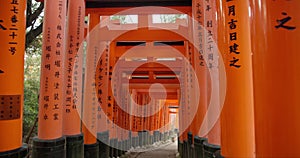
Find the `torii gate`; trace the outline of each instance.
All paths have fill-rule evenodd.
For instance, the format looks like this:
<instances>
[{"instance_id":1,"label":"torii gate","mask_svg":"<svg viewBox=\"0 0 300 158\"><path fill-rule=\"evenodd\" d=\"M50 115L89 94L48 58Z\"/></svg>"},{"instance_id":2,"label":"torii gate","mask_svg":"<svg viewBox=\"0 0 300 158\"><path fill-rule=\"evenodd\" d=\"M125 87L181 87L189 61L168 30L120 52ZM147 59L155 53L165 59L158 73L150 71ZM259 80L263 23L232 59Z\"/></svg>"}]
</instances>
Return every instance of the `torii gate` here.
<instances>
[{"instance_id":1,"label":"torii gate","mask_svg":"<svg viewBox=\"0 0 300 158\"><path fill-rule=\"evenodd\" d=\"M94 39L87 35L87 60L85 70L85 79L82 78L82 56L80 46L84 39L84 17L86 13L89 17L86 35L96 28L98 34L108 28L97 29L101 16L113 15L132 7L145 6L165 6L173 9L174 13L182 12L189 15L196 20L190 22L187 28L178 28L188 33L197 43L187 43L185 52L197 74L203 77L193 83L198 82L205 89L200 89L203 98L197 103L200 107L196 113L196 117L186 129L181 127L184 123L184 119L179 120L179 129L183 130L179 140L179 148L180 154L186 157L199 156L211 156L222 147L221 154L226 157L245 157L300 156L299 116L299 67L300 69L298 47L300 17L298 13L300 1L281 1L255 0L251 1L223 0L212 0L208 1L194 0L173 0L125 2L69 0L67 9L67 0L53 1L45 0L45 10L40 97L39 106L39 133L33 144L33 157L94 157L105 156L98 151L110 151L111 156L120 155L120 151L115 149L126 144L130 134L119 133L114 129L107 128L109 132L105 139L109 138L109 134L113 130L113 138L121 138L110 140L111 149L106 149L102 143L100 148L96 138L98 130L103 130L97 128L98 101L94 87L97 83L93 81L98 63L94 60L100 47L97 42L102 40L117 43L109 40L113 34L101 35ZM25 157L28 151L27 146L22 144L23 77L25 34L25 1L18 0L0 1L0 34L3 39L0 43L1 48L0 59L0 157ZM210 87L207 73L215 66L204 59L212 60L209 43L212 38L216 41L221 52L225 66L227 89L226 97L220 121L221 127L221 139L218 133L220 128L216 127L204 134L201 126L205 113L209 111L208 107ZM142 29L124 34L117 38L124 40L133 40L133 35L141 40L153 41L158 40L182 40L180 36L164 30L147 30L148 24L144 17L139 23ZM120 111L112 99L107 99L107 105L113 104L110 118L125 127L129 126L123 119L132 121L134 128L143 129L151 129L148 123L137 125L141 120L133 117L129 118ZM171 92L176 94L182 108L178 113L183 117L188 117L193 106L188 103L188 87L182 92ZM141 89L133 88L131 93L140 105L146 104L149 100L148 96ZM109 46L111 52L115 54L109 56L108 79L112 77L116 54L115 48ZM141 15L171 13L159 9L147 9L132 13ZM164 125L169 110L158 113L159 124ZM107 86L107 97L114 97L113 86ZM83 109L83 123L82 128L80 119L82 107ZM124 104L128 104L129 92L125 98ZM184 81L185 87L193 85L187 81ZM133 79L132 83L142 81ZM281 54L288 51L288 55ZM141 35L148 32L147 36ZM153 77L152 73L147 77Z\"/></svg>"}]
</instances>

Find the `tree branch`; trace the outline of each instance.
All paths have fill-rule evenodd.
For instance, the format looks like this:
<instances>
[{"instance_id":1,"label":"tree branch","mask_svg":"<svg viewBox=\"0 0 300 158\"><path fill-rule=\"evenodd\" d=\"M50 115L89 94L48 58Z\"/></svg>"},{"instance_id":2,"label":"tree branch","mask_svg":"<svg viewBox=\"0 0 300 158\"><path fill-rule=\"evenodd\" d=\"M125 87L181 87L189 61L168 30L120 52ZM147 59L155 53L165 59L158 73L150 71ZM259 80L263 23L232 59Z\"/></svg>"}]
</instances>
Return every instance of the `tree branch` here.
<instances>
[{"instance_id":1,"label":"tree branch","mask_svg":"<svg viewBox=\"0 0 300 158\"><path fill-rule=\"evenodd\" d=\"M27 8L26 13L27 11L26 18L26 28L27 28L30 15L32 14L32 0L27 0Z\"/></svg>"},{"instance_id":2,"label":"tree branch","mask_svg":"<svg viewBox=\"0 0 300 158\"><path fill-rule=\"evenodd\" d=\"M41 23L38 27L30 31L26 34L26 45L25 43L26 49L31 43L32 42L33 42L36 37L42 33L43 27L43 23Z\"/></svg>"},{"instance_id":3,"label":"tree branch","mask_svg":"<svg viewBox=\"0 0 300 158\"><path fill-rule=\"evenodd\" d=\"M33 25L33 21L37 19L40 15L42 12L44 8L44 3L40 3L39 7L34 11L34 13L31 12L31 9L29 12L27 9L27 17L26 28L27 28ZM31 8L31 6L28 6L28 8ZM27 0L29 1L31 0ZM29 13L30 12L30 15Z\"/></svg>"}]
</instances>

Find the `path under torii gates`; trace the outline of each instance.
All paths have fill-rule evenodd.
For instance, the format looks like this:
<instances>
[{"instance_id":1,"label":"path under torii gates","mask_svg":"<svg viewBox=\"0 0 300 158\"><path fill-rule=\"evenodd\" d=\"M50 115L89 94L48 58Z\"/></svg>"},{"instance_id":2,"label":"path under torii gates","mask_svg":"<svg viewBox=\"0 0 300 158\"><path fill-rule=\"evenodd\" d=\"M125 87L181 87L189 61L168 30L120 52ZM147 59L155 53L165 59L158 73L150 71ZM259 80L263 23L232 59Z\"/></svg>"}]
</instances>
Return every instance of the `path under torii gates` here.
<instances>
[{"instance_id":1,"label":"path under torii gates","mask_svg":"<svg viewBox=\"0 0 300 158\"><path fill-rule=\"evenodd\" d=\"M279 157L300 157L300 129L300 100L298 96L300 90L299 57L300 17L298 13L300 2L295 0L284 1L252 0L239 1L235 0L124 0L64 0L54 1L44 0L45 6L43 29L43 47L41 69L39 107L38 136L33 139L31 157L81 158L115 157L123 155L127 151L168 140L174 133L178 134L178 152L181 157ZM0 158L25 157L28 153L28 146L22 143L23 96L25 29L25 1L18 0L0 1L0 46L2 50L0 57ZM155 22L155 15L167 15L171 16L185 15L180 19L174 19L169 22ZM137 19L130 22L112 19L111 16L122 17L130 16Z\"/></svg>"}]
</instances>

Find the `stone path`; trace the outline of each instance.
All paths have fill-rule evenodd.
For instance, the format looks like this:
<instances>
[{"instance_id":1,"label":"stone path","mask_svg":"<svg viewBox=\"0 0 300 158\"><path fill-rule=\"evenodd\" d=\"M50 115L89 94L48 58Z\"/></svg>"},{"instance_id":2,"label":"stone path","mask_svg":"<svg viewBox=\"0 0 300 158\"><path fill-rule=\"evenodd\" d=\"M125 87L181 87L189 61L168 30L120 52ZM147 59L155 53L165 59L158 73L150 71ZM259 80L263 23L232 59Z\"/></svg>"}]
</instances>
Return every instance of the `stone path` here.
<instances>
[{"instance_id":1,"label":"stone path","mask_svg":"<svg viewBox=\"0 0 300 158\"><path fill-rule=\"evenodd\" d=\"M176 158L177 150L177 141L173 142L169 141L164 144L158 145L160 146L155 146L151 147L144 151L140 152L135 152L133 151L127 154L126 153L126 158Z\"/></svg>"}]
</instances>

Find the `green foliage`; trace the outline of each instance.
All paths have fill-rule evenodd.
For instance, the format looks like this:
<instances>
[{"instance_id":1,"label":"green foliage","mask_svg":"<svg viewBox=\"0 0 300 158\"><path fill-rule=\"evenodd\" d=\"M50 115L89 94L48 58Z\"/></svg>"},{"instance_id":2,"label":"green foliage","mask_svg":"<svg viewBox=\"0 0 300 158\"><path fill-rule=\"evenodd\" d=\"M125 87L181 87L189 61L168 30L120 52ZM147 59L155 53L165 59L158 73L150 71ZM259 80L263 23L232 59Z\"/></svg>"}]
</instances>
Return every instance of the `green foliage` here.
<instances>
[{"instance_id":1,"label":"green foliage","mask_svg":"<svg viewBox=\"0 0 300 158\"><path fill-rule=\"evenodd\" d=\"M24 75L24 106L23 127L23 132L26 136L30 129L33 125L38 113L38 100L40 76L41 53L42 45L42 36L40 35L33 41L29 47L27 47L25 56Z\"/></svg>"},{"instance_id":2,"label":"green foliage","mask_svg":"<svg viewBox=\"0 0 300 158\"><path fill-rule=\"evenodd\" d=\"M184 14L160 14L159 17L161 22L164 23L175 23L176 21L176 19L181 19L186 18L186 15Z\"/></svg>"},{"instance_id":3,"label":"green foliage","mask_svg":"<svg viewBox=\"0 0 300 158\"><path fill-rule=\"evenodd\" d=\"M33 56L31 55L41 55L42 51L42 34L41 34L35 38L26 49L26 56L27 54L29 58Z\"/></svg>"},{"instance_id":4,"label":"green foliage","mask_svg":"<svg viewBox=\"0 0 300 158\"><path fill-rule=\"evenodd\" d=\"M115 16L111 16L110 19L111 20L120 20L121 25L122 24L126 24L126 15L113 15Z\"/></svg>"}]
</instances>

